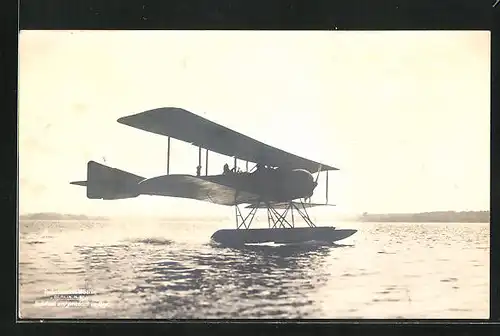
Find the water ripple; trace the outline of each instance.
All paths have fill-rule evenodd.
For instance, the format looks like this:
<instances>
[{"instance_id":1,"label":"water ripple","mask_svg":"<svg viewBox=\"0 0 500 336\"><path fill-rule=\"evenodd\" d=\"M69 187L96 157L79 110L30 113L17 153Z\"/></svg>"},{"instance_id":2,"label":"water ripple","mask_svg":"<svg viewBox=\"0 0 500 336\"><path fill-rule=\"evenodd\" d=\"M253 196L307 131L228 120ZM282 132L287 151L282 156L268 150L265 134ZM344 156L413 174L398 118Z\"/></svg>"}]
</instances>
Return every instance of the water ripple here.
<instances>
[{"instance_id":1,"label":"water ripple","mask_svg":"<svg viewBox=\"0 0 500 336\"><path fill-rule=\"evenodd\" d=\"M251 246L236 248L223 247L198 237L197 242L179 241L177 237L196 236L198 227L205 237L202 224L184 227L182 223L172 223L168 230L159 229L165 237L157 232L128 232L118 237L103 232L121 233L119 224L88 224L78 228L62 223L46 228L40 222L33 228L23 226L28 231L21 235L20 274L21 311L23 316L46 317L170 318L221 318L388 317L402 316L411 317L434 316L437 311L421 311L427 307L439 307L440 317L471 317L488 313L488 250L488 232L475 225L459 230L451 226L420 225L409 227L386 224L365 228L363 233L353 237L354 244ZM69 307L41 306L34 303L41 301L58 301L44 293L45 289L70 291L79 288L91 288L94 293L91 299L102 306Z\"/></svg>"}]
</instances>

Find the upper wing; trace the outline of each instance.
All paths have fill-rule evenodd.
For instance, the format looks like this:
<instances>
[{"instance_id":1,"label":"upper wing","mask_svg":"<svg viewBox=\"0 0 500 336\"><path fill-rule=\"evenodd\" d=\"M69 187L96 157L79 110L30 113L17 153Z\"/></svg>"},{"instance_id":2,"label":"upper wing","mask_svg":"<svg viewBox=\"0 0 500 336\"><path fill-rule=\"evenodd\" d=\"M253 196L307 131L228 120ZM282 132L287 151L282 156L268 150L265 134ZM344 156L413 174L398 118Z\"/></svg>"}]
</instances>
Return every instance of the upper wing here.
<instances>
[{"instance_id":1,"label":"upper wing","mask_svg":"<svg viewBox=\"0 0 500 336\"><path fill-rule=\"evenodd\" d=\"M141 194L166 196L175 197L187 198L210 202L222 205L232 205L256 202L260 196L245 192L237 191L231 187L204 180L200 178L188 175L164 175L143 180L139 185L139 190Z\"/></svg>"},{"instance_id":2,"label":"upper wing","mask_svg":"<svg viewBox=\"0 0 500 336\"><path fill-rule=\"evenodd\" d=\"M240 159L248 161L276 167L284 167L305 169L313 173L319 170L320 163L300 157L268 145L206 119L180 108L158 108L118 119L119 123L150 132L171 137L228 156L234 156ZM321 163L321 170L338 170L337 168Z\"/></svg>"}]
</instances>

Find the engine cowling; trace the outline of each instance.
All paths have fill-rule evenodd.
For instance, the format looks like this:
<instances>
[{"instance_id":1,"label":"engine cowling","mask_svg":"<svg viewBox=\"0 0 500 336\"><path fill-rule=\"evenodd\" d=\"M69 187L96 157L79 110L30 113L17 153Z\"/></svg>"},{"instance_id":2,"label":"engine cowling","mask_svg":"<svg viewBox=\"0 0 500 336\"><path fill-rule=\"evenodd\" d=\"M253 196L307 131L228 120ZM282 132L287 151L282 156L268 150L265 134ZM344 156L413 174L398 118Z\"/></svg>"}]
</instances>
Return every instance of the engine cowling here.
<instances>
[{"instance_id":1,"label":"engine cowling","mask_svg":"<svg viewBox=\"0 0 500 336\"><path fill-rule=\"evenodd\" d=\"M313 175L309 171L302 169L294 169L294 170L283 172L282 179L280 179L282 194L280 198L285 201L301 198L308 198L312 195L317 184L314 180Z\"/></svg>"}]
</instances>

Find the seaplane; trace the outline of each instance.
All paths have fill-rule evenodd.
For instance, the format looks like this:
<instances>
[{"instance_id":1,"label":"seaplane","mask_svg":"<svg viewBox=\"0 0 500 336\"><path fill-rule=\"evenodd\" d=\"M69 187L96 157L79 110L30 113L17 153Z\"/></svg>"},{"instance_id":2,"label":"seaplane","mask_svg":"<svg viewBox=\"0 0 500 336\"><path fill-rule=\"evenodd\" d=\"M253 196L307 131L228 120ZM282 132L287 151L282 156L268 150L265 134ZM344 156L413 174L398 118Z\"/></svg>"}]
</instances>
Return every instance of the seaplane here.
<instances>
[{"instance_id":1,"label":"seaplane","mask_svg":"<svg viewBox=\"0 0 500 336\"><path fill-rule=\"evenodd\" d=\"M221 229L215 232L211 238L214 242L224 245L233 245L267 243L302 243L311 241L332 243L346 238L354 234L357 230L315 226L307 211L308 208L334 205L328 203L328 172L338 170L338 168L301 157L263 143L181 108L173 107L163 107L119 118L116 122L141 130L167 137L167 151L166 174L148 178L92 161L87 162L87 180L70 182L71 185L85 186L87 199L114 200L131 198L146 195L185 198L213 203L224 206L234 206L236 229ZM175 139L198 147L198 164L195 175L185 174L170 174L170 159L171 139ZM234 158L234 166L230 169L227 163L220 175L208 175L209 151ZM312 203L311 199L322 171L326 174L326 203ZM258 210L267 210L267 228L250 228ZM295 227L295 212L307 223L307 227ZM237 168L238 160L244 160L247 168L243 171ZM202 174L202 150L205 150L205 174ZM249 162L254 166L249 169Z\"/></svg>"}]
</instances>

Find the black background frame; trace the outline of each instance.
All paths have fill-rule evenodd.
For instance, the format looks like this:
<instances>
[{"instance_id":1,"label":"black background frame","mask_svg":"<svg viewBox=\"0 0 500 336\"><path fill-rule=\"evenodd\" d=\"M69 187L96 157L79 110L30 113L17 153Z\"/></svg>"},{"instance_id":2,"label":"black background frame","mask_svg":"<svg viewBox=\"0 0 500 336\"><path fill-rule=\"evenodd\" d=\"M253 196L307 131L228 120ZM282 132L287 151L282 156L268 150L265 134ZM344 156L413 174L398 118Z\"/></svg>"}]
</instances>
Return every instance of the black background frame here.
<instances>
[{"instance_id":1,"label":"black background frame","mask_svg":"<svg viewBox=\"0 0 500 336\"><path fill-rule=\"evenodd\" d=\"M498 104L498 63L500 43L498 29L500 22L500 4L495 5L496 0L423 0L401 1L347 0L343 1L311 0L226 1L208 0L100 0L32 0L4 1L0 10L7 43L0 51L2 62L0 77L2 92L6 94L1 135L7 135L2 144L3 154L4 162L1 183L3 214L11 214L11 220L2 221L3 228L8 228L9 238L5 233L2 255L4 265L2 275L12 287L4 287L2 305L8 303L2 311L2 319L18 332L61 334L73 334L79 331L137 333L142 330L157 331L163 334L219 334L223 332L235 333L241 330L257 335L267 332L320 334L353 333L402 334L408 332L423 332L427 335L449 334L460 335L482 333L500 336L496 320L500 321L499 261L500 231L495 206L499 204L498 187L494 172L500 169L495 155L498 149L496 132ZM87 30L92 29L132 29L209 30L213 29L262 30L491 30L491 181L490 202L491 206L490 312L490 320L308 320L304 321L286 320L170 321L128 320L49 320L16 320L17 287L16 242L18 164L17 131L17 48L19 30L25 29Z\"/></svg>"}]
</instances>

